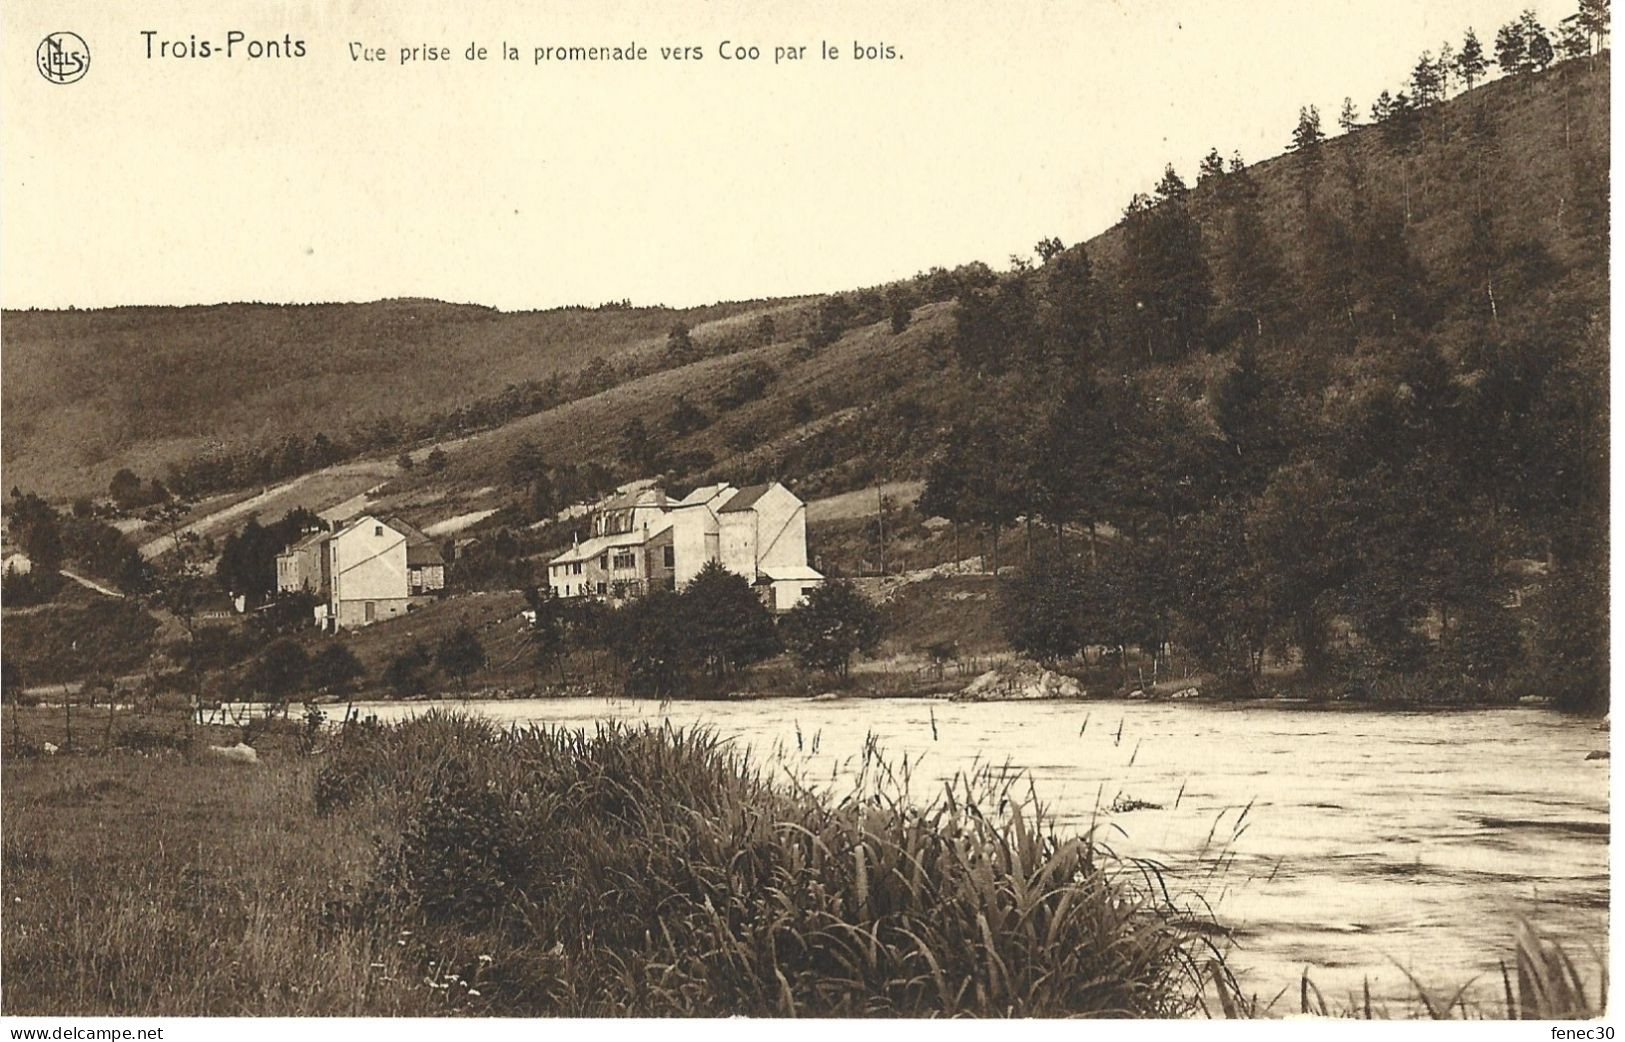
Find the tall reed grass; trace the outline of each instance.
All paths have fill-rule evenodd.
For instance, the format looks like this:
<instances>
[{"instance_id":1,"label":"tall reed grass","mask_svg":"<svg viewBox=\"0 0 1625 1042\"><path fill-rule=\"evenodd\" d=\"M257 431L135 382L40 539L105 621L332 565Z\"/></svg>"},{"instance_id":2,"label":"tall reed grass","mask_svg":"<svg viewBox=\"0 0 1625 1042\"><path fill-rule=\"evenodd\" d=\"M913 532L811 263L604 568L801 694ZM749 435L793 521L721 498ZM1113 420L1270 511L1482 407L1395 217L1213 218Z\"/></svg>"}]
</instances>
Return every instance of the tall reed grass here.
<instances>
[{"instance_id":1,"label":"tall reed grass","mask_svg":"<svg viewBox=\"0 0 1625 1042\"><path fill-rule=\"evenodd\" d=\"M834 800L779 777L707 732L602 725L593 733L538 728L504 731L467 718L431 715L388 728L354 729L342 739L316 781L318 808L331 814L343 807L399 823L398 840L383 849L372 885L351 911L363 920L396 924L454 981L478 980L471 1005L490 1013L698 1015L1038 1015L1173 1016L1192 1011L1196 985L1213 954L1180 910L1132 866L1107 858L1084 837L1060 837L1035 799L1016 797L1002 774L964 776L923 805L909 796L906 779L871 750L851 794Z\"/></svg>"}]
</instances>

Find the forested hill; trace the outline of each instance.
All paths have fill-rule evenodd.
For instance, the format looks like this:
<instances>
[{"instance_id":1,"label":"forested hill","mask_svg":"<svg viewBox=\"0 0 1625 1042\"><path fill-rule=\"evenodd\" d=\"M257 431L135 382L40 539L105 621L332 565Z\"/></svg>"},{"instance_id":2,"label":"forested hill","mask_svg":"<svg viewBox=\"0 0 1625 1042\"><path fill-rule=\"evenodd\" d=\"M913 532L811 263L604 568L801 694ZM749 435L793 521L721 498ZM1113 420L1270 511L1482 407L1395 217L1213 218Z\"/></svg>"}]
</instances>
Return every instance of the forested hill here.
<instances>
[{"instance_id":1,"label":"forested hill","mask_svg":"<svg viewBox=\"0 0 1625 1042\"><path fill-rule=\"evenodd\" d=\"M1304 109L1288 155L1251 167L1209 156L1192 186L1170 167L1151 193L1130 200L1123 223L1080 249L1041 243L1046 262L960 296L955 315L956 365L964 388L929 467L922 509L997 529L1026 516L1056 526L1044 565L1022 579L1011 602L1015 642L1046 659L1090 644L1186 647L1239 691L1259 685L1267 657L1284 656L1323 691L1473 700L1533 692L1582 706L1607 703L1608 54L1526 69L1448 100L1438 90L1418 105L1384 95L1377 122L1327 141L1316 111ZM1061 533L1080 526L1115 529L1109 553L1078 558Z\"/></svg>"}]
</instances>

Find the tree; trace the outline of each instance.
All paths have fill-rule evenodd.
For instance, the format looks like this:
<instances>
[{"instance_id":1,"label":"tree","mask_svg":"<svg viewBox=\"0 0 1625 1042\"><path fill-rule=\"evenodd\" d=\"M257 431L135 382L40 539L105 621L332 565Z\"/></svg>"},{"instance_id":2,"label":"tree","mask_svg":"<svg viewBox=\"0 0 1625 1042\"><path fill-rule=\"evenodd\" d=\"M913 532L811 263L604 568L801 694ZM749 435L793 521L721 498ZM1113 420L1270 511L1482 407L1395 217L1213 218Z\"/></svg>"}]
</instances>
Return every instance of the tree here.
<instances>
[{"instance_id":1,"label":"tree","mask_svg":"<svg viewBox=\"0 0 1625 1042\"><path fill-rule=\"evenodd\" d=\"M1039 240L1035 245L1034 249L1043 264L1047 264L1056 257L1061 255L1066 250L1063 242L1057 237L1050 236Z\"/></svg>"},{"instance_id":2,"label":"tree","mask_svg":"<svg viewBox=\"0 0 1625 1042\"><path fill-rule=\"evenodd\" d=\"M1130 335L1130 343L1149 361L1166 361L1184 357L1206 343L1212 299L1211 274L1205 259L1202 228L1187 207L1188 190L1170 165L1159 183L1156 201L1137 195L1125 211L1123 260L1119 269L1123 323Z\"/></svg>"},{"instance_id":3,"label":"tree","mask_svg":"<svg viewBox=\"0 0 1625 1042\"><path fill-rule=\"evenodd\" d=\"M661 454L660 445L651 435L641 417L634 416L621 427L618 454L619 461L628 468L640 474L648 474L657 470Z\"/></svg>"},{"instance_id":4,"label":"tree","mask_svg":"<svg viewBox=\"0 0 1625 1042\"><path fill-rule=\"evenodd\" d=\"M725 569L717 561L710 561L690 582L680 596L681 609L690 629L690 643L697 657L719 679L773 655L779 648L772 617L746 579Z\"/></svg>"},{"instance_id":5,"label":"tree","mask_svg":"<svg viewBox=\"0 0 1625 1042\"><path fill-rule=\"evenodd\" d=\"M702 409L687 399L686 395L679 394L667 422L668 429L676 436L681 437L705 428L710 424L710 418Z\"/></svg>"},{"instance_id":6,"label":"tree","mask_svg":"<svg viewBox=\"0 0 1625 1042\"><path fill-rule=\"evenodd\" d=\"M764 396L772 383L777 379L779 374L773 366L763 360L756 360L734 370L729 376L726 383L713 396L712 401L721 410L730 411Z\"/></svg>"},{"instance_id":7,"label":"tree","mask_svg":"<svg viewBox=\"0 0 1625 1042\"><path fill-rule=\"evenodd\" d=\"M899 283L894 285L888 290L886 299L890 315L890 329L893 334L902 333L912 321L912 313L915 302L913 294L905 284Z\"/></svg>"},{"instance_id":8,"label":"tree","mask_svg":"<svg viewBox=\"0 0 1625 1042\"><path fill-rule=\"evenodd\" d=\"M1455 69L1457 74L1470 90L1483 78L1487 69L1487 60L1482 46L1473 29L1468 27L1461 48L1455 58Z\"/></svg>"},{"instance_id":9,"label":"tree","mask_svg":"<svg viewBox=\"0 0 1625 1042\"><path fill-rule=\"evenodd\" d=\"M657 590L608 615L606 641L625 668L626 686L629 693L665 697L677 691L695 661L690 620L685 616L679 595L668 590Z\"/></svg>"},{"instance_id":10,"label":"tree","mask_svg":"<svg viewBox=\"0 0 1625 1042\"><path fill-rule=\"evenodd\" d=\"M1263 336L1266 324L1286 311L1292 298L1292 277L1288 275L1277 244L1269 231L1255 182L1249 172L1239 171L1231 176L1236 186L1231 193L1231 204L1223 226L1224 237L1218 272L1233 319L1243 327L1250 326L1255 336Z\"/></svg>"},{"instance_id":11,"label":"tree","mask_svg":"<svg viewBox=\"0 0 1625 1042\"><path fill-rule=\"evenodd\" d=\"M1537 18L1532 10L1527 9L1520 15L1519 24L1525 44L1526 68L1543 70L1551 64L1555 57L1554 49L1547 31Z\"/></svg>"},{"instance_id":12,"label":"tree","mask_svg":"<svg viewBox=\"0 0 1625 1042\"><path fill-rule=\"evenodd\" d=\"M1456 65L1454 48L1446 41L1441 43L1435 65L1438 81L1440 86L1441 100L1449 97L1453 83L1456 79Z\"/></svg>"},{"instance_id":13,"label":"tree","mask_svg":"<svg viewBox=\"0 0 1625 1042\"><path fill-rule=\"evenodd\" d=\"M1389 91L1383 90L1371 107L1371 115L1374 122L1381 123L1389 119L1393 112L1393 100Z\"/></svg>"},{"instance_id":14,"label":"tree","mask_svg":"<svg viewBox=\"0 0 1625 1042\"><path fill-rule=\"evenodd\" d=\"M1522 25L1516 21L1504 24L1498 31L1494 46L1497 64L1505 75L1513 75L1526 69L1528 60L1526 42Z\"/></svg>"},{"instance_id":15,"label":"tree","mask_svg":"<svg viewBox=\"0 0 1625 1042\"><path fill-rule=\"evenodd\" d=\"M685 365L697 359L698 353L689 328L684 322L678 321L672 327L668 334L665 350L665 359L668 366L673 367Z\"/></svg>"},{"instance_id":16,"label":"tree","mask_svg":"<svg viewBox=\"0 0 1625 1042\"><path fill-rule=\"evenodd\" d=\"M463 622L454 630L442 638L435 650L435 663L443 671L457 680L460 688L466 692L468 677L486 665L487 659L485 651L472 627Z\"/></svg>"},{"instance_id":17,"label":"tree","mask_svg":"<svg viewBox=\"0 0 1625 1042\"><path fill-rule=\"evenodd\" d=\"M1609 33L1610 21L1610 0L1580 0L1577 16L1583 29L1594 41L1594 53L1601 50Z\"/></svg>"},{"instance_id":18,"label":"tree","mask_svg":"<svg viewBox=\"0 0 1625 1042\"><path fill-rule=\"evenodd\" d=\"M1100 306L1090 258L1085 245L1081 243L1072 249L1055 255L1046 264L1041 275L1042 285L1040 331L1050 358L1069 368L1076 369L1088 364L1096 344L1100 317Z\"/></svg>"},{"instance_id":19,"label":"tree","mask_svg":"<svg viewBox=\"0 0 1625 1042\"><path fill-rule=\"evenodd\" d=\"M125 509L145 504L141 479L127 468L122 468L113 475L109 485L110 495L118 506Z\"/></svg>"},{"instance_id":20,"label":"tree","mask_svg":"<svg viewBox=\"0 0 1625 1042\"><path fill-rule=\"evenodd\" d=\"M439 445L433 447L425 459L424 465L427 472L436 473L444 469L447 463L447 455Z\"/></svg>"},{"instance_id":21,"label":"tree","mask_svg":"<svg viewBox=\"0 0 1625 1042\"><path fill-rule=\"evenodd\" d=\"M1220 462L1227 483L1238 498L1248 498L1261 491L1276 468L1283 463L1291 446L1284 414L1286 390L1265 372L1251 343L1243 343L1237 353L1234 364L1218 377L1208 395L1214 420L1225 440Z\"/></svg>"},{"instance_id":22,"label":"tree","mask_svg":"<svg viewBox=\"0 0 1625 1042\"><path fill-rule=\"evenodd\" d=\"M231 594L241 594L256 604L277 588L276 558L289 540L282 539L281 533L261 525L257 517L250 517L240 531L226 535L215 571L215 576L220 588Z\"/></svg>"},{"instance_id":23,"label":"tree","mask_svg":"<svg viewBox=\"0 0 1625 1042\"><path fill-rule=\"evenodd\" d=\"M820 302L814 327L807 336L807 346L813 350L818 350L833 344L842 336L855 317L855 311L851 302L844 294L835 294Z\"/></svg>"},{"instance_id":24,"label":"tree","mask_svg":"<svg viewBox=\"0 0 1625 1042\"><path fill-rule=\"evenodd\" d=\"M308 674L310 685L318 690L333 693L344 691L365 673L361 663L347 646L335 640L324 645L311 659Z\"/></svg>"},{"instance_id":25,"label":"tree","mask_svg":"<svg viewBox=\"0 0 1625 1042\"><path fill-rule=\"evenodd\" d=\"M431 664L433 657L429 649L421 643L417 643L390 661L383 674L383 681L397 697L406 697L421 694L427 689L427 678L424 671Z\"/></svg>"},{"instance_id":26,"label":"tree","mask_svg":"<svg viewBox=\"0 0 1625 1042\"><path fill-rule=\"evenodd\" d=\"M1339 126L1346 134L1361 126L1360 117L1356 106L1351 97L1345 97L1338 119Z\"/></svg>"},{"instance_id":27,"label":"tree","mask_svg":"<svg viewBox=\"0 0 1625 1042\"><path fill-rule=\"evenodd\" d=\"M848 581L832 580L814 588L805 600L786 615L781 626L786 644L803 667L822 670L844 679L849 676L851 659L855 654L871 652L878 646L881 628L880 614L873 604Z\"/></svg>"},{"instance_id":28,"label":"tree","mask_svg":"<svg viewBox=\"0 0 1625 1042\"><path fill-rule=\"evenodd\" d=\"M308 654L302 646L292 639L284 638L272 642L252 662L245 678L245 685L250 692L268 696L274 701L286 701L288 697L306 683L310 663Z\"/></svg>"},{"instance_id":29,"label":"tree","mask_svg":"<svg viewBox=\"0 0 1625 1042\"><path fill-rule=\"evenodd\" d=\"M565 670L566 610L562 599L554 595L551 586L525 587L524 595L531 617L528 637L534 650L535 663L539 669L545 669L551 662L559 671L561 684L568 682Z\"/></svg>"},{"instance_id":30,"label":"tree","mask_svg":"<svg viewBox=\"0 0 1625 1042\"><path fill-rule=\"evenodd\" d=\"M402 451L398 457L397 461L397 465L400 470L404 472L410 472L415 466L414 460L409 451Z\"/></svg>"},{"instance_id":31,"label":"tree","mask_svg":"<svg viewBox=\"0 0 1625 1042\"><path fill-rule=\"evenodd\" d=\"M1591 53L1591 35L1586 29L1579 14L1574 14L1561 20L1558 27L1558 36L1556 47L1559 55L1565 59L1585 57Z\"/></svg>"},{"instance_id":32,"label":"tree","mask_svg":"<svg viewBox=\"0 0 1625 1042\"><path fill-rule=\"evenodd\" d=\"M1071 560L1063 559L1036 571L1028 572L1008 581L1001 587L997 614L1010 647L1047 665L1077 654L1085 644L1081 612L1083 577Z\"/></svg>"},{"instance_id":33,"label":"tree","mask_svg":"<svg viewBox=\"0 0 1625 1042\"><path fill-rule=\"evenodd\" d=\"M1437 65L1429 52L1424 52L1415 65L1411 74L1410 82L1413 99L1418 107L1428 107L1442 99L1443 91Z\"/></svg>"},{"instance_id":34,"label":"tree","mask_svg":"<svg viewBox=\"0 0 1625 1042\"><path fill-rule=\"evenodd\" d=\"M1198 169L1198 176L1197 183L1199 187L1215 181L1224 175L1224 162L1217 149L1213 148L1200 162Z\"/></svg>"},{"instance_id":35,"label":"tree","mask_svg":"<svg viewBox=\"0 0 1625 1042\"><path fill-rule=\"evenodd\" d=\"M1308 152L1313 150L1324 141L1325 137L1321 124L1321 118L1316 106L1301 107L1299 117L1293 133L1291 147L1293 151Z\"/></svg>"}]
</instances>

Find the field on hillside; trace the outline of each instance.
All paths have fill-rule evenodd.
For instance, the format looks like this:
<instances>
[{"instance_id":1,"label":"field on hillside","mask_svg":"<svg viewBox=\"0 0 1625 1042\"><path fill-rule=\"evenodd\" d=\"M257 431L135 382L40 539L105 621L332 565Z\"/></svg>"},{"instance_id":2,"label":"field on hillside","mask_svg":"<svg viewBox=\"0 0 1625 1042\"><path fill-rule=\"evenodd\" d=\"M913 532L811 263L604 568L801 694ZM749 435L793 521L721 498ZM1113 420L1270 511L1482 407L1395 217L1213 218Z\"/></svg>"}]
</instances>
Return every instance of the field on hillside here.
<instances>
[{"instance_id":1,"label":"field on hillside","mask_svg":"<svg viewBox=\"0 0 1625 1042\"><path fill-rule=\"evenodd\" d=\"M637 417L675 453L707 453L715 462L684 476L685 485L724 480L740 485L776 477L807 499L864 483L844 455L808 453L820 436L847 429L836 444L863 439L864 407L875 405L875 388L939 401L943 391L932 389L932 377L941 372L928 347L934 337L952 332L951 305L937 304L919 308L909 329L895 335L883 324L858 328L812 357L800 357L797 343L782 342L643 376L598 394L464 439L449 454L447 469L434 475L418 470L394 480L379 509L408 508L432 495L442 517L459 512L444 501L471 492L511 483L507 461L520 442L534 441L551 462L616 464L624 425ZM776 374L764 396L729 409L713 400L732 374L755 364L770 365ZM711 422L703 429L678 437L667 430L672 405L681 395L707 411ZM913 453L898 451L895 462L904 477L918 468L926 443L916 442Z\"/></svg>"},{"instance_id":2,"label":"field on hillside","mask_svg":"<svg viewBox=\"0 0 1625 1042\"><path fill-rule=\"evenodd\" d=\"M104 492L115 469L126 465L142 475L163 475L165 464L217 444L240 446L267 442L287 434L341 436L351 424L374 417L409 417L422 410L447 410L517 382L573 371L591 359L657 350L679 318L698 331L710 323L774 310L782 305L759 302L729 303L684 310L645 308L504 313L485 307L404 300L372 303L283 306L253 304L51 312L19 311L4 313L3 430L7 483L54 496Z\"/></svg>"}]
</instances>

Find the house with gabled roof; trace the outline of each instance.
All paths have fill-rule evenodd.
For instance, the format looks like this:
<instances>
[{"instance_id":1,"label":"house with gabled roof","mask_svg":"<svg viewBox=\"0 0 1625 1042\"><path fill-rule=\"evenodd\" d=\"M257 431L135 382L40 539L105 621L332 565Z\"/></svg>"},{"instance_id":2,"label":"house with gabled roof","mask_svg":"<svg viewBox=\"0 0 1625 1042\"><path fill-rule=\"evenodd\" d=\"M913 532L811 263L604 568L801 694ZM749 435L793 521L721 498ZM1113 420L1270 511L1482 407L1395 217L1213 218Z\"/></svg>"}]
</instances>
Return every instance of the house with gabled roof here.
<instances>
[{"instance_id":1,"label":"house with gabled roof","mask_svg":"<svg viewBox=\"0 0 1625 1042\"><path fill-rule=\"evenodd\" d=\"M588 529L593 535L548 561L548 583L554 595L561 597L604 597L616 602L659 589L682 589L711 561L751 581L771 610L787 611L824 577L808 566L804 503L779 482L770 482L737 490L725 482L699 487L674 503L653 485L622 490L595 510Z\"/></svg>"},{"instance_id":2,"label":"house with gabled roof","mask_svg":"<svg viewBox=\"0 0 1625 1042\"><path fill-rule=\"evenodd\" d=\"M443 550L434 540L415 526L393 514L385 523L406 537L406 545L408 576L408 595L413 598L432 596L444 590L446 574Z\"/></svg>"},{"instance_id":3,"label":"house with gabled roof","mask_svg":"<svg viewBox=\"0 0 1625 1042\"><path fill-rule=\"evenodd\" d=\"M415 599L431 595L444 586L445 569L441 551L428 536L399 518L382 519L364 514L331 531L312 533L289 546L276 560L278 592L304 591L316 596L315 622L330 631L354 628L406 614Z\"/></svg>"}]
</instances>

